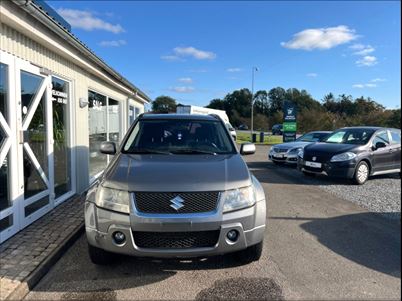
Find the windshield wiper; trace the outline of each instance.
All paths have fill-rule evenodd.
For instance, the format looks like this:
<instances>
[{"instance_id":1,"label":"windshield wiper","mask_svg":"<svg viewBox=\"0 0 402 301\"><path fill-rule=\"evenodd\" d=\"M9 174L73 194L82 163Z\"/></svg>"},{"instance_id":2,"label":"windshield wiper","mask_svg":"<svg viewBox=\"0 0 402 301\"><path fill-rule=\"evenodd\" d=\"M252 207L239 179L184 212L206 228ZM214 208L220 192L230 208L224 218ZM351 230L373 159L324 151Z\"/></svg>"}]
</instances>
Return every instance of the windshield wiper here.
<instances>
[{"instance_id":1,"label":"windshield wiper","mask_svg":"<svg viewBox=\"0 0 402 301\"><path fill-rule=\"evenodd\" d=\"M202 154L217 155L217 153L215 152L202 150L190 149L184 149L180 150L176 150L171 152L174 154Z\"/></svg>"},{"instance_id":2,"label":"windshield wiper","mask_svg":"<svg viewBox=\"0 0 402 301\"><path fill-rule=\"evenodd\" d=\"M141 149L135 149L131 151L130 151L127 153L134 154L156 154L171 155L172 153L168 151L163 151L151 149L139 148Z\"/></svg>"}]
</instances>

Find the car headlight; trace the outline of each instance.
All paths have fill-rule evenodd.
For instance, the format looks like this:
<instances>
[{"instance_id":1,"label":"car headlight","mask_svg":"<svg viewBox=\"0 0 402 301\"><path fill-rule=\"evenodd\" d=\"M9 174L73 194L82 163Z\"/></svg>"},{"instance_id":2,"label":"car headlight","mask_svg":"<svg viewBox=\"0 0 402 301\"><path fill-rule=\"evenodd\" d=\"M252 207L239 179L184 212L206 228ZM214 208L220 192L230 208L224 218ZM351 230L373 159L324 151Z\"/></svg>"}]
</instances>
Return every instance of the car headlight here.
<instances>
[{"instance_id":1,"label":"car headlight","mask_svg":"<svg viewBox=\"0 0 402 301\"><path fill-rule=\"evenodd\" d=\"M297 154L303 149L299 147L300 148L294 148L287 151L288 154Z\"/></svg>"},{"instance_id":2,"label":"car headlight","mask_svg":"<svg viewBox=\"0 0 402 301\"><path fill-rule=\"evenodd\" d=\"M223 212L228 212L245 208L253 206L256 202L256 198L253 186L225 191L221 194L221 200L223 200Z\"/></svg>"},{"instance_id":3,"label":"car headlight","mask_svg":"<svg viewBox=\"0 0 402 301\"><path fill-rule=\"evenodd\" d=\"M333 156L330 161L333 162L337 162L346 161L354 159L357 155L355 153L351 152L346 152L344 153L343 153Z\"/></svg>"},{"instance_id":4,"label":"car headlight","mask_svg":"<svg viewBox=\"0 0 402 301\"><path fill-rule=\"evenodd\" d=\"M304 157L304 151L302 148L298 153L298 158L299 156L302 160Z\"/></svg>"},{"instance_id":5,"label":"car headlight","mask_svg":"<svg viewBox=\"0 0 402 301\"><path fill-rule=\"evenodd\" d=\"M97 191L95 199L95 202L98 207L100 207L111 210L126 213L130 213L129 206L129 195L128 191L117 190L100 186Z\"/></svg>"}]
</instances>

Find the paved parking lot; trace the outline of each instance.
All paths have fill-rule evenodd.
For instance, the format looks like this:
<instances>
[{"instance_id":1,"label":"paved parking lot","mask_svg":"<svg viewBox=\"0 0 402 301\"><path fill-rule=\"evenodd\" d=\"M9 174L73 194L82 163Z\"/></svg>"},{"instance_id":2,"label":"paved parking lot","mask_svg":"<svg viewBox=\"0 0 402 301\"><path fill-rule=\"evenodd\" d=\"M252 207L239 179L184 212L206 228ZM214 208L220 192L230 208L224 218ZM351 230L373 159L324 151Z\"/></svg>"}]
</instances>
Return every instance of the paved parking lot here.
<instances>
[{"instance_id":1,"label":"paved parking lot","mask_svg":"<svg viewBox=\"0 0 402 301\"><path fill-rule=\"evenodd\" d=\"M305 178L294 169L278 167L266 161L267 147L260 146L255 155L245 157L251 170L261 182L267 195L268 217L263 258L258 262L241 266L231 255L199 260L160 260L117 257L116 263L106 267L94 266L88 258L85 236L80 238L41 281L26 298L30 300L47 299L71 300L162 299L309 299L400 299L401 287L401 262L400 219L386 219L377 213L370 212L345 198L321 188L322 183L314 183Z\"/></svg>"}]
</instances>

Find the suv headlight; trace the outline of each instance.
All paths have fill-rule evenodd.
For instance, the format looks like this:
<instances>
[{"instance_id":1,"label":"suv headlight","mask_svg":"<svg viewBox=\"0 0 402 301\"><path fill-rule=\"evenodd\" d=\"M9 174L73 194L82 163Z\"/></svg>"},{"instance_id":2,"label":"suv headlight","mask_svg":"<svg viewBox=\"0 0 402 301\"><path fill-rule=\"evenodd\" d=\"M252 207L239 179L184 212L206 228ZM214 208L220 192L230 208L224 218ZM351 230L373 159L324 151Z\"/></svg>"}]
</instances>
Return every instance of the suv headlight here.
<instances>
[{"instance_id":1,"label":"suv headlight","mask_svg":"<svg viewBox=\"0 0 402 301\"><path fill-rule=\"evenodd\" d=\"M126 213L130 213L129 206L129 195L128 191L117 190L100 186L97 191L95 199L95 202L98 207L100 207L111 210Z\"/></svg>"},{"instance_id":2,"label":"suv headlight","mask_svg":"<svg viewBox=\"0 0 402 301\"><path fill-rule=\"evenodd\" d=\"M299 156L302 160L304 157L304 151L302 148L298 153L298 158Z\"/></svg>"},{"instance_id":3,"label":"suv headlight","mask_svg":"<svg viewBox=\"0 0 402 301\"><path fill-rule=\"evenodd\" d=\"M355 153L351 152L346 152L344 153L343 153L336 155L331 158L330 162L337 162L346 161L354 159L357 155Z\"/></svg>"},{"instance_id":4,"label":"suv headlight","mask_svg":"<svg viewBox=\"0 0 402 301\"><path fill-rule=\"evenodd\" d=\"M256 198L253 186L225 191L221 194L221 200L223 200L223 213L237 210L253 206L256 202Z\"/></svg>"}]
</instances>

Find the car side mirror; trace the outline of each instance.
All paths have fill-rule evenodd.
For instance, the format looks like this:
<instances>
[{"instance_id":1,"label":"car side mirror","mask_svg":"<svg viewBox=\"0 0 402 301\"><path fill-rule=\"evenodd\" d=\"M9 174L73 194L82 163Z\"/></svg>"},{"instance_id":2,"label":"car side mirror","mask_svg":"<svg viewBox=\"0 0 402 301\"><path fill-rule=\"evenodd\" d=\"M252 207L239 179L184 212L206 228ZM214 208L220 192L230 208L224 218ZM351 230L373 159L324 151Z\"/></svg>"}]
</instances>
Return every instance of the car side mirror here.
<instances>
[{"instance_id":1,"label":"car side mirror","mask_svg":"<svg viewBox=\"0 0 402 301\"><path fill-rule=\"evenodd\" d=\"M104 154L113 155L117 154L116 153L116 146L114 142L105 141L107 142L102 142L100 148L100 152Z\"/></svg>"},{"instance_id":2,"label":"car side mirror","mask_svg":"<svg viewBox=\"0 0 402 301\"><path fill-rule=\"evenodd\" d=\"M383 142L380 141L376 143L374 147L374 150L376 150L381 148L385 148L387 145Z\"/></svg>"},{"instance_id":3,"label":"car side mirror","mask_svg":"<svg viewBox=\"0 0 402 301\"><path fill-rule=\"evenodd\" d=\"M256 151L256 149L255 144L251 143L242 143L240 147L240 154L243 155L250 155L255 153Z\"/></svg>"}]
</instances>

